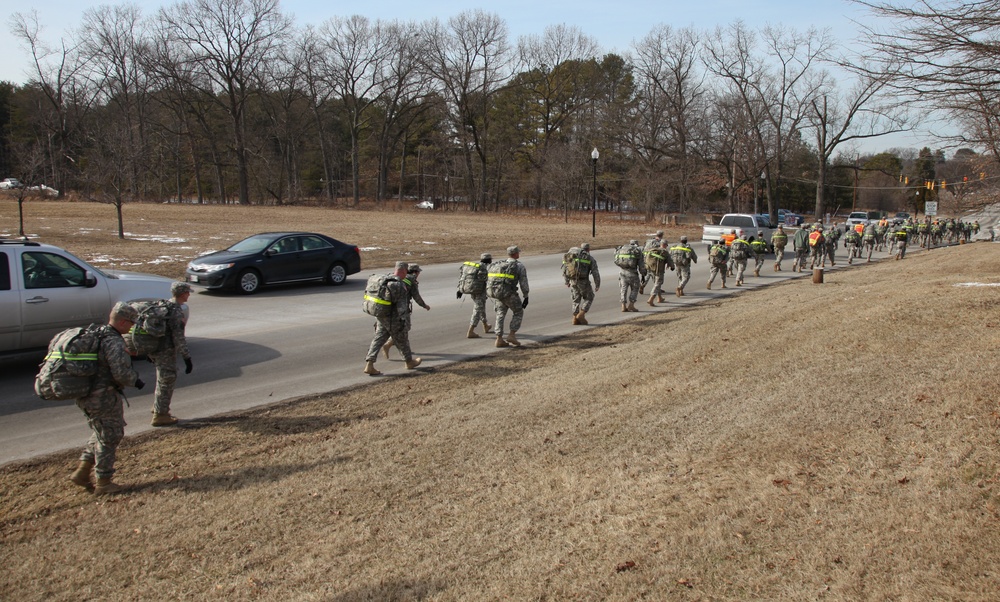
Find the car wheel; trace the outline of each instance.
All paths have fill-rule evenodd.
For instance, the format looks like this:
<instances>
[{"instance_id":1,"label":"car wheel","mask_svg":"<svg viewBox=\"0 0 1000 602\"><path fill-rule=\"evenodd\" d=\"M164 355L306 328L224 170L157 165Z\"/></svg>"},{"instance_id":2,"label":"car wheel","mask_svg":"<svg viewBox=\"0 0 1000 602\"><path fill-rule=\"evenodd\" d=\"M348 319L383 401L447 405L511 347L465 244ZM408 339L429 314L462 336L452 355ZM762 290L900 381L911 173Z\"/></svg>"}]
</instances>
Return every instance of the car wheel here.
<instances>
[{"instance_id":1,"label":"car wheel","mask_svg":"<svg viewBox=\"0 0 1000 602\"><path fill-rule=\"evenodd\" d=\"M327 271L326 278L326 282L331 285L341 285L346 281L347 275L347 270L345 265L339 262L331 265Z\"/></svg>"},{"instance_id":2,"label":"car wheel","mask_svg":"<svg viewBox=\"0 0 1000 602\"><path fill-rule=\"evenodd\" d=\"M260 274L256 270L250 269L245 269L238 275L237 284L238 291L247 295L254 294L260 288L261 282Z\"/></svg>"}]
</instances>

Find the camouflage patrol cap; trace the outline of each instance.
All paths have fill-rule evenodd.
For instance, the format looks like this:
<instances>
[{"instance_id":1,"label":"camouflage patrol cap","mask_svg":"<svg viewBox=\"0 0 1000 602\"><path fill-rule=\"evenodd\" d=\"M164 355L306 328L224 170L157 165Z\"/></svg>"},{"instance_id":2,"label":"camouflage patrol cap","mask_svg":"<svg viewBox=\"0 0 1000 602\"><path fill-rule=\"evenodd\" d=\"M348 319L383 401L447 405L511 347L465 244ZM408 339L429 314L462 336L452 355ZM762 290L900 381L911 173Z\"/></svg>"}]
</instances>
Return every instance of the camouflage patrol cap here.
<instances>
[{"instance_id":1,"label":"camouflage patrol cap","mask_svg":"<svg viewBox=\"0 0 1000 602\"><path fill-rule=\"evenodd\" d=\"M520 252L519 246L513 245L507 248L507 254L510 256L521 253Z\"/></svg>"},{"instance_id":2,"label":"camouflage patrol cap","mask_svg":"<svg viewBox=\"0 0 1000 602\"><path fill-rule=\"evenodd\" d=\"M780 230L783 230L783 226L784 225L780 224L776 227Z\"/></svg>"},{"instance_id":3,"label":"camouflage patrol cap","mask_svg":"<svg viewBox=\"0 0 1000 602\"><path fill-rule=\"evenodd\" d=\"M733 234L737 234L737 233L736 229L731 229L730 233Z\"/></svg>"},{"instance_id":4,"label":"camouflage patrol cap","mask_svg":"<svg viewBox=\"0 0 1000 602\"><path fill-rule=\"evenodd\" d=\"M114 318L127 320L134 323L138 318L138 314L137 310L126 302L118 302L112 307L111 316Z\"/></svg>"},{"instance_id":5,"label":"camouflage patrol cap","mask_svg":"<svg viewBox=\"0 0 1000 602\"><path fill-rule=\"evenodd\" d=\"M173 296L175 296L186 293L192 293L192 287L188 283L180 281L176 281L171 284L170 291Z\"/></svg>"},{"instance_id":6,"label":"camouflage patrol cap","mask_svg":"<svg viewBox=\"0 0 1000 602\"><path fill-rule=\"evenodd\" d=\"M662 237L664 236L664 232L663 230L659 230L654 234L658 237Z\"/></svg>"},{"instance_id":7,"label":"camouflage patrol cap","mask_svg":"<svg viewBox=\"0 0 1000 602\"><path fill-rule=\"evenodd\" d=\"M417 264L413 263L415 264L409 264L408 269L408 273L419 273L422 271L421 267Z\"/></svg>"},{"instance_id":8,"label":"camouflage patrol cap","mask_svg":"<svg viewBox=\"0 0 1000 602\"><path fill-rule=\"evenodd\" d=\"M580 248L585 251L589 251L590 249L591 248L589 243L586 242L581 244Z\"/></svg>"},{"instance_id":9,"label":"camouflage patrol cap","mask_svg":"<svg viewBox=\"0 0 1000 602\"><path fill-rule=\"evenodd\" d=\"M409 266L407 262L399 261L398 260L395 264L395 269L398 270L407 270Z\"/></svg>"},{"instance_id":10,"label":"camouflage patrol cap","mask_svg":"<svg viewBox=\"0 0 1000 602\"><path fill-rule=\"evenodd\" d=\"M680 242L683 243L687 243L688 241L688 240L687 236L683 236L680 238Z\"/></svg>"},{"instance_id":11,"label":"camouflage patrol cap","mask_svg":"<svg viewBox=\"0 0 1000 602\"><path fill-rule=\"evenodd\" d=\"M635 239L631 239L629 243L631 245L638 245L638 241Z\"/></svg>"},{"instance_id":12,"label":"camouflage patrol cap","mask_svg":"<svg viewBox=\"0 0 1000 602\"><path fill-rule=\"evenodd\" d=\"M758 236L763 236L764 234L762 230L758 230L757 235Z\"/></svg>"},{"instance_id":13,"label":"camouflage patrol cap","mask_svg":"<svg viewBox=\"0 0 1000 602\"><path fill-rule=\"evenodd\" d=\"M492 261L492 257L491 253L485 252L481 254L480 259L482 261Z\"/></svg>"}]
</instances>

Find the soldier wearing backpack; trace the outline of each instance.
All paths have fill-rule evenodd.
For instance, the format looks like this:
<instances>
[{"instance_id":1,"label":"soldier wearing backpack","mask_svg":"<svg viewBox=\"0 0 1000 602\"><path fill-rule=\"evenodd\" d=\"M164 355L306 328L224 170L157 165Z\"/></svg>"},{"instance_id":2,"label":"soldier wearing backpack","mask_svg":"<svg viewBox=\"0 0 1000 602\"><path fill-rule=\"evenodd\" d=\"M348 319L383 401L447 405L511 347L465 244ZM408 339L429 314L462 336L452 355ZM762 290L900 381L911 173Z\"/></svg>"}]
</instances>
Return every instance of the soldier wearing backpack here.
<instances>
[{"instance_id":1,"label":"soldier wearing backpack","mask_svg":"<svg viewBox=\"0 0 1000 602\"><path fill-rule=\"evenodd\" d=\"M565 255L562 267L565 285L570 288L573 313L572 325L587 325L585 315L589 311L595 297L595 293L600 287L600 276L596 260L589 253L590 247L589 243L584 243L578 248L574 247ZM592 288L590 280L592 276L594 284Z\"/></svg>"},{"instance_id":2,"label":"soldier wearing backpack","mask_svg":"<svg viewBox=\"0 0 1000 602\"><path fill-rule=\"evenodd\" d=\"M637 240L631 240L629 244L616 248L614 262L620 269L619 277L620 287L620 298L622 306L621 312L638 312L634 304L641 291L642 283L648 275L643 256L643 251L638 245Z\"/></svg>"},{"instance_id":3,"label":"soldier wearing backpack","mask_svg":"<svg viewBox=\"0 0 1000 602\"><path fill-rule=\"evenodd\" d=\"M721 274L722 288L727 288L726 281L728 269L727 264L729 256L729 250L724 241L720 240L711 247L709 255L710 267L710 277L707 283L707 289L711 290L712 285L717 275Z\"/></svg>"},{"instance_id":4,"label":"soldier wearing backpack","mask_svg":"<svg viewBox=\"0 0 1000 602\"><path fill-rule=\"evenodd\" d=\"M123 302L119 302L111 310L108 323L95 331L99 339L96 356L97 368L89 392L76 400L76 404L85 414L92 433L80 458L79 466L69 479L75 484L93 491L97 496L121 492L122 487L112 482L117 447L124 436L123 388L130 385L142 390L144 384L132 367L131 359L122 336L130 330L138 316L134 308ZM92 473L96 473L96 486L91 478Z\"/></svg>"},{"instance_id":5,"label":"soldier wearing backpack","mask_svg":"<svg viewBox=\"0 0 1000 602\"><path fill-rule=\"evenodd\" d=\"M733 240L730 246L730 260L733 265L732 269L735 273L736 281L736 286L742 286L747 265L747 261L752 253L752 249L746 238L746 232L741 232L737 238Z\"/></svg>"},{"instance_id":6,"label":"soldier wearing backpack","mask_svg":"<svg viewBox=\"0 0 1000 602\"><path fill-rule=\"evenodd\" d=\"M425 310L430 311L430 306L423 300L422 296L419 292L419 285L418 278L422 268L416 263L408 265L407 275L402 281L406 285L409 299L408 304L408 312L411 317L407 322L406 329L408 333L412 327L412 311L414 302ZM382 351L386 359L389 359L389 351L394 344L394 340L390 337L382 347Z\"/></svg>"},{"instance_id":7,"label":"soldier wearing backpack","mask_svg":"<svg viewBox=\"0 0 1000 602\"><path fill-rule=\"evenodd\" d=\"M126 343L129 348L145 354L155 367L156 375L156 383L151 425L155 427L171 426L177 424L178 419L170 414L170 406L177 378L177 359L179 354L185 363L185 374L190 374L194 368L186 340L185 331L187 318L183 310L183 305L189 300L192 290L191 286L185 282L178 281L171 284L172 299L160 301L155 304L133 305L138 311L138 322L125 337ZM154 313L162 323L154 326L152 317Z\"/></svg>"},{"instance_id":8,"label":"soldier wearing backpack","mask_svg":"<svg viewBox=\"0 0 1000 602\"><path fill-rule=\"evenodd\" d=\"M697 264L697 256L694 250L688 246L688 241L687 236L682 236L678 245L671 247L670 252L677 270L678 281L678 285L676 289L676 294L679 298L684 295L684 288L690 279L692 262Z\"/></svg>"},{"instance_id":9,"label":"soldier wearing backpack","mask_svg":"<svg viewBox=\"0 0 1000 602\"><path fill-rule=\"evenodd\" d=\"M665 234L663 230L657 230L652 238L647 239L642 249L643 255L643 264L649 252L659 248ZM643 295L645 287L652 275L647 271L643 272L639 290L639 295Z\"/></svg>"},{"instance_id":10,"label":"soldier wearing backpack","mask_svg":"<svg viewBox=\"0 0 1000 602\"><path fill-rule=\"evenodd\" d=\"M486 319L486 288L488 269L492 261L492 254L485 252L481 254L480 262L466 261L460 267L460 275L456 297L461 300L463 294L469 294L473 301L473 311L469 328L467 334L467 338L480 338L475 331L476 326L481 322L485 333L490 335L493 331Z\"/></svg>"},{"instance_id":11,"label":"soldier wearing backpack","mask_svg":"<svg viewBox=\"0 0 1000 602\"><path fill-rule=\"evenodd\" d=\"M759 277L761 268L763 267L767 250L767 243L764 237L764 232L758 229L757 236L750 243L751 248L755 259L754 276Z\"/></svg>"},{"instance_id":12,"label":"soldier wearing backpack","mask_svg":"<svg viewBox=\"0 0 1000 602\"><path fill-rule=\"evenodd\" d=\"M528 304L529 288L525 266L518 261L520 253L519 247L511 246L507 248L508 259L491 264L487 279L487 295L494 300L494 307L496 315L494 329L497 335L495 346L499 348L511 346L520 346L515 333L520 329L524 310ZM510 324L509 334L504 339L504 324L508 310L513 314ZM518 288L524 296L523 302L518 293Z\"/></svg>"},{"instance_id":13,"label":"soldier wearing backpack","mask_svg":"<svg viewBox=\"0 0 1000 602\"><path fill-rule=\"evenodd\" d=\"M649 274L653 281L653 287L649 298L646 303L652 307L656 307L654 301L664 302L662 294L662 286L664 281L665 273L667 266L672 272L675 267L668 248L668 242L665 238L660 240L659 246L646 254L646 266Z\"/></svg>"},{"instance_id":14,"label":"soldier wearing backpack","mask_svg":"<svg viewBox=\"0 0 1000 602\"><path fill-rule=\"evenodd\" d=\"M374 300L366 290L365 299L366 303L373 301L378 305L385 308L384 312L377 312L375 334L366 356L365 373L374 376L383 374L374 367L379 351L387 341L391 337L402 355L407 369L416 369L421 363L423 359L413 356L408 340L409 306L409 293L403 281L407 276L409 265L405 262L396 262L394 272L379 278L381 289Z\"/></svg>"}]
</instances>

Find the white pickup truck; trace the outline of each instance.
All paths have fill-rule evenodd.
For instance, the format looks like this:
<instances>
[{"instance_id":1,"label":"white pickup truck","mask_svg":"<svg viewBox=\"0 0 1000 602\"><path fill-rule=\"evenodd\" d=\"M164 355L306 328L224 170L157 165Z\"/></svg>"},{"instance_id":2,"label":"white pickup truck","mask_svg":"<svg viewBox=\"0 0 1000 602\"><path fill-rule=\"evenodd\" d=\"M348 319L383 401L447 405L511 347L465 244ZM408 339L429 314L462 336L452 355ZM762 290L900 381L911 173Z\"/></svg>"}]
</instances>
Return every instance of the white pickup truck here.
<instances>
[{"instance_id":1,"label":"white pickup truck","mask_svg":"<svg viewBox=\"0 0 1000 602\"><path fill-rule=\"evenodd\" d=\"M71 327L106 323L111 308L116 302L163 299L170 297L171 278L131 272L103 272L61 248L24 240L0 240L0 354L46 347L56 333Z\"/></svg>"},{"instance_id":2,"label":"white pickup truck","mask_svg":"<svg viewBox=\"0 0 1000 602\"><path fill-rule=\"evenodd\" d=\"M727 234L735 229L738 234L747 233L747 240L756 239L758 231L763 231L764 240L768 242L768 251L771 252L770 239L776 227L772 226L767 216L759 214L734 214L725 214L718 225L703 225L703 232L702 243L710 247L721 240L723 234Z\"/></svg>"}]
</instances>

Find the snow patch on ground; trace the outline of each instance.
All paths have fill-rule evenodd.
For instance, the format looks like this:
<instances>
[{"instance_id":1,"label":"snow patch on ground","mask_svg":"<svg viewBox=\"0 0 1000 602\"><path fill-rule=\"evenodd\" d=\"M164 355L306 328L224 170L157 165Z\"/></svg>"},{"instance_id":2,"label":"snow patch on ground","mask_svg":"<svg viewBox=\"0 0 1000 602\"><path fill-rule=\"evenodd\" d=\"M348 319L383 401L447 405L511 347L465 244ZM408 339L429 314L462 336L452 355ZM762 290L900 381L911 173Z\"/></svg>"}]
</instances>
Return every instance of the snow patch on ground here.
<instances>
[{"instance_id":1,"label":"snow patch on ground","mask_svg":"<svg viewBox=\"0 0 1000 602\"><path fill-rule=\"evenodd\" d=\"M952 286L959 287L1000 287L1000 283L990 283L970 282L965 283L957 283Z\"/></svg>"}]
</instances>

